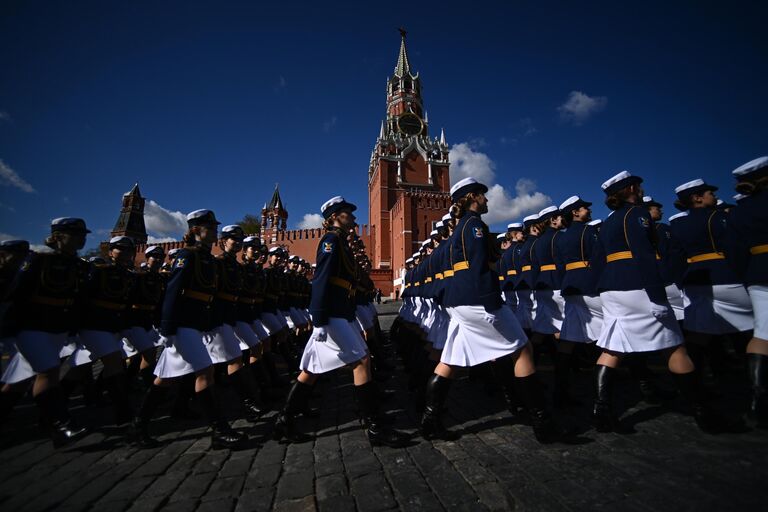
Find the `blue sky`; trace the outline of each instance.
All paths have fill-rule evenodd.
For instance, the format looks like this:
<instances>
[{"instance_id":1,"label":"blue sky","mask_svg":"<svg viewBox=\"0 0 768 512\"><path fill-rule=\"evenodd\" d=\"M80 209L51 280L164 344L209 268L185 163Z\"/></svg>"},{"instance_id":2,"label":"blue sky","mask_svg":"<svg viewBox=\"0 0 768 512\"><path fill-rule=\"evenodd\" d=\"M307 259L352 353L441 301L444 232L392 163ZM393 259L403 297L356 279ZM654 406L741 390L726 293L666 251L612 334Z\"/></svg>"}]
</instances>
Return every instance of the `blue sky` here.
<instances>
[{"instance_id":1,"label":"blue sky","mask_svg":"<svg viewBox=\"0 0 768 512\"><path fill-rule=\"evenodd\" d=\"M701 6L696 3L613 2L574 6L572 2L456 3L357 3L165 2L58 2L8 1L0 7L0 234L42 241L51 218L67 215L84 217L95 232L87 245L94 246L115 225L121 195L138 180L144 195L153 201L148 222L155 237L179 236L181 212L212 207L224 223L235 222L246 213L258 213L278 181L294 228L332 195L341 194L361 205L360 217L367 220L367 171L370 153L385 112L385 80L394 69L399 45L398 25L407 27L411 65L421 73L433 137L443 127L452 150L454 178L474 173L496 184L491 225L497 227L574 193L597 202L595 216L605 216L599 183L624 168L645 177L647 191L671 207L674 186L699 176L721 186L723 198L733 195L730 169L767 152L768 37L762 24L768 11L757 2Z\"/></svg>"}]
</instances>

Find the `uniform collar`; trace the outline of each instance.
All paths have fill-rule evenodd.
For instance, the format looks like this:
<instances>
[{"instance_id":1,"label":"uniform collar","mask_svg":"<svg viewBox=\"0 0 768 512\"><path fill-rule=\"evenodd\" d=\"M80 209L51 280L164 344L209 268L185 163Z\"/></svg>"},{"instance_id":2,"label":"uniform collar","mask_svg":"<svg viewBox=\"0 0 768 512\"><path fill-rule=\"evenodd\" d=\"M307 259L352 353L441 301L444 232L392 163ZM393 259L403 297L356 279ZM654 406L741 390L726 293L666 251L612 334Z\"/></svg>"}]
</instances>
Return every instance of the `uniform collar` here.
<instances>
[{"instance_id":1,"label":"uniform collar","mask_svg":"<svg viewBox=\"0 0 768 512\"><path fill-rule=\"evenodd\" d=\"M482 215L477 212L471 210L467 210L465 213L465 216L481 217L479 216Z\"/></svg>"}]
</instances>

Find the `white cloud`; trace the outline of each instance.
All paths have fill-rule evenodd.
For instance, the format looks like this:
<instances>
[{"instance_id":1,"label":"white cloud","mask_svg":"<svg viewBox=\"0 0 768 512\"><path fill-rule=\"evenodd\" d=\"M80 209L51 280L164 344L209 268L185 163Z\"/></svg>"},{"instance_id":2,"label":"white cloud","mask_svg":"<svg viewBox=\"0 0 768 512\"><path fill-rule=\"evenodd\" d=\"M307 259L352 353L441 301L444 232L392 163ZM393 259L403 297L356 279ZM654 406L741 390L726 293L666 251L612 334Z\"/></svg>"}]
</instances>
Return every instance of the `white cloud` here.
<instances>
[{"instance_id":1,"label":"white cloud","mask_svg":"<svg viewBox=\"0 0 768 512\"><path fill-rule=\"evenodd\" d=\"M449 159L451 163L450 173L452 185L460 180L470 176L486 184L494 182L495 178L495 164L486 154L479 151L474 151L469 143L464 142L451 146L449 153Z\"/></svg>"},{"instance_id":2,"label":"white cloud","mask_svg":"<svg viewBox=\"0 0 768 512\"><path fill-rule=\"evenodd\" d=\"M171 211L164 208L153 200L148 200L145 204L144 219L147 232L151 233L159 238L168 237L172 237L176 240L180 239L187 230L186 215L179 211Z\"/></svg>"},{"instance_id":3,"label":"white cloud","mask_svg":"<svg viewBox=\"0 0 768 512\"><path fill-rule=\"evenodd\" d=\"M323 122L323 131L324 133L328 133L332 130L331 129L335 127L337 123L337 118L336 116L332 116L331 118Z\"/></svg>"},{"instance_id":4,"label":"white cloud","mask_svg":"<svg viewBox=\"0 0 768 512\"><path fill-rule=\"evenodd\" d=\"M571 91L566 101L556 109L560 112L562 120L569 122L575 125L580 125L595 113L604 109L607 104L607 97L601 96L591 97L580 91Z\"/></svg>"},{"instance_id":5,"label":"white cloud","mask_svg":"<svg viewBox=\"0 0 768 512\"><path fill-rule=\"evenodd\" d=\"M169 242L174 242L179 241L179 238L169 237L162 237L148 236L147 244L157 244Z\"/></svg>"},{"instance_id":6,"label":"white cloud","mask_svg":"<svg viewBox=\"0 0 768 512\"><path fill-rule=\"evenodd\" d=\"M517 179L514 195L505 189L503 185L496 183L495 164L486 154L472 149L468 143L460 143L451 147L449 155L451 163L451 178L452 184L470 176L487 185L489 189L487 196L489 203L489 212L482 217L489 224L504 223L515 220L521 220L523 216L539 210L552 203L551 198L537 191L535 182L526 178Z\"/></svg>"},{"instance_id":7,"label":"white cloud","mask_svg":"<svg viewBox=\"0 0 768 512\"><path fill-rule=\"evenodd\" d=\"M27 182L19 176L17 172L8 166L0 159L0 184L7 186L13 186L25 192L34 193L35 189Z\"/></svg>"},{"instance_id":8,"label":"white cloud","mask_svg":"<svg viewBox=\"0 0 768 512\"><path fill-rule=\"evenodd\" d=\"M322 227L323 221L324 220L322 215L314 213L308 213L303 216L302 220L298 224L298 229L311 229L318 228Z\"/></svg>"}]
</instances>

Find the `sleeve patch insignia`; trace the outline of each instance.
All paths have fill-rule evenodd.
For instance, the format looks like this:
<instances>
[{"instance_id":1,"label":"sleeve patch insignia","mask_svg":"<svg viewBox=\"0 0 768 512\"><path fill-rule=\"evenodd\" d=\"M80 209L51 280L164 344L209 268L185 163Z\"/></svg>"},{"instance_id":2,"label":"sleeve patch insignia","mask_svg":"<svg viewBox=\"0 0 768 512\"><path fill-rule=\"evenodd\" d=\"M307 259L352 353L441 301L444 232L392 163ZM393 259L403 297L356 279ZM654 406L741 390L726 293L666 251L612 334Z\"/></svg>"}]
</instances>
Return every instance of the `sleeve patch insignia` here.
<instances>
[{"instance_id":1,"label":"sleeve patch insignia","mask_svg":"<svg viewBox=\"0 0 768 512\"><path fill-rule=\"evenodd\" d=\"M28 260L26 262L25 260L19 270L23 272L28 270L30 266L30 264Z\"/></svg>"},{"instance_id":2,"label":"sleeve patch insignia","mask_svg":"<svg viewBox=\"0 0 768 512\"><path fill-rule=\"evenodd\" d=\"M474 237L477 238L483 238L483 228L481 227L475 227L474 230Z\"/></svg>"},{"instance_id":3,"label":"sleeve patch insignia","mask_svg":"<svg viewBox=\"0 0 768 512\"><path fill-rule=\"evenodd\" d=\"M177 258L175 261L174 267L177 268L182 268L184 267L186 263L185 258Z\"/></svg>"},{"instance_id":4,"label":"sleeve patch insignia","mask_svg":"<svg viewBox=\"0 0 768 512\"><path fill-rule=\"evenodd\" d=\"M639 217L638 219L641 226L645 228L649 228L649 222L647 218L643 217Z\"/></svg>"},{"instance_id":5,"label":"sleeve patch insignia","mask_svg":"<svg viewBox=\"0 0 768 512\"><path fill-rule=\"evenodd\" d=\"M324 253L331 253L333 250L333 243L331 242L323 242L323 249L322 249Z\"/></svg>"}]
</instances>

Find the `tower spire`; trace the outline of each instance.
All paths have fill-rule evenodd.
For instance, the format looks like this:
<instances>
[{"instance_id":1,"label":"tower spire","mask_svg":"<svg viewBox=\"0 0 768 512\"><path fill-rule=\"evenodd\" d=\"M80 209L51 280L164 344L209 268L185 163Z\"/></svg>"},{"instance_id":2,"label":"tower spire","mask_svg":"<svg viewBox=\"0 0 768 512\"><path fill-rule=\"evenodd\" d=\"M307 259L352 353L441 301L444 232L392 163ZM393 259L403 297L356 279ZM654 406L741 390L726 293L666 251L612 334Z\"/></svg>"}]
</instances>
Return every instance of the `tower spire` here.
<instances>
[{"instance_id":1,"label":"tower spire","mask_svg":"<svg viewBox=\"0 0 768 512\"><path fill-rule=\"evenodd\" d=\"M406 74L410 75L410 64L407 53L405 40L407 32L402 28L398 28L401 36L401 44L399 52L398 59L394 74L400 78L404 77Z\"/></svg>"}]
</instances>

